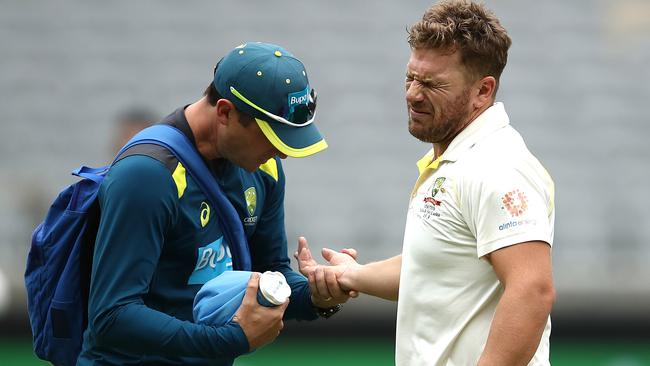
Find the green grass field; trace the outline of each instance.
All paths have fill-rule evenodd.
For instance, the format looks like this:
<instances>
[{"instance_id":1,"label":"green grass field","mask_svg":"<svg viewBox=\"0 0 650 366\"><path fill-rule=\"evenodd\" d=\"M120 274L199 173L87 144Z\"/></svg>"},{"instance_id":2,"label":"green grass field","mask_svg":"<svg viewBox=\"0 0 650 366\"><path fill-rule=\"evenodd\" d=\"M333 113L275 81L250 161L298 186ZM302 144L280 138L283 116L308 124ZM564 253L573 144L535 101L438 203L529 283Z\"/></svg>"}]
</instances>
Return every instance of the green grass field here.
<instances>
[{"instance_id":1,"label":"green grass field","mask_svg":"<svg viewBox=\"0 0 650 366\"><path fill-rule=\"evenodd\" d=\"M256 365L273 366L329 366L333 365L370 366L388 366L393 365L394 346L391 340L359 340L342 338L338 340L327 339L319 341L315 339L301 340L281 338L274 343L254 353L240 358L234 365L239 366L252 366ZM552 366L650 366L650 348L648 343L639 341L631 342L616 341L608 342L591 342L560 341L552 343ZM48 365L32 356L30 340L0 339L0 366L27 366Z\"/></svg>"}]
</instances>

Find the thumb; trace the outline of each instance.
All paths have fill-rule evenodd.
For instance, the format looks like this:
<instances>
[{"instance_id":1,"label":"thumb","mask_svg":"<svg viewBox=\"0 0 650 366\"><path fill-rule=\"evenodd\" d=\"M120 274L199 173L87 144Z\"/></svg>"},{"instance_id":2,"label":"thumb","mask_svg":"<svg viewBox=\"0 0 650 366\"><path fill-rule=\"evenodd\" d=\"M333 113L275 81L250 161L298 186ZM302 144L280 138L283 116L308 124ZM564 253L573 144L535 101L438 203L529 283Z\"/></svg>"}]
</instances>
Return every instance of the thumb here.
<instances>
[{"instance_id":1,"label":"thumb","mask_svg":"<svg viewBox=\"0 0 650 366\"><path fill-rule=\"evenodd\" d=\"M352 257L352 258L356 260L357 258L358 253L357 253L356 249L352 248L343 248L341 252L346 254Z\"/></svg>"},{"instance_id":2,"label":"thumb","mask_svg":"<svg viewBox=\"0 0 650 366\"><path fill-rule=\"evenodd\" d=\"M333 258L337 252L328 248L323 248L321 253L324 259L328 261L331 265L331 262Z\"/></svg>"},{"instance_id":3,"label":"thumb","mask_svg":"<svg viewBox=\"0 0 650 366\"><path fill-rule=\"evenodd\" d=\"M260 274L257 272L253 272L250 277L248 282L247 285L244 297L249 299L252 295L255 299L256 298L258 289L259 287L259 282Z\"/></svg>"}]
</instances>

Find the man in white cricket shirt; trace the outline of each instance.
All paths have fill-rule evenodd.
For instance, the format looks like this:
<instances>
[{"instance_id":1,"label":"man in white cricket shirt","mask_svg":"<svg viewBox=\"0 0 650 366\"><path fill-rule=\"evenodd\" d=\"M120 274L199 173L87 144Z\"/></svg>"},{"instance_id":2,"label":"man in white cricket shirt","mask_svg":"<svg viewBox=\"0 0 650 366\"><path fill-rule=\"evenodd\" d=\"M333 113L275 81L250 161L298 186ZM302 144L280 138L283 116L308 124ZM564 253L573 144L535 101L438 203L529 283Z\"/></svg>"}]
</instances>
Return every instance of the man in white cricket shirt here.
<instances>
[{"instance_id":1,"label":"man in white cricket shirt","mask_svg":"<svg viewBox=\"0 0 650 366\"><path fill-rule=\"evenodd\" d=\"M410 197L402 254L383 261L362 265L354 261L356 253L350 250L338 252L323 248L323 255L331 266L319 266L311 256L305 238L300 238L297 255L302 273L308 276L313 291L324 298L342 296L340 292L352 290L398 301L396 352L396 365L495 365L549 365L550 312L555 297L551 266L554 214L552 178L527 148L520 134L511 126L504 105L495 101L500 75L506 64L510 38L495 16L481 5L464 1L445 1L428 8L421 21L409 28L410 57L406 70L405 82L409 132L418 139L432 144L432 148L417 164L420 174Z\"/></svg>"}]
</instances>

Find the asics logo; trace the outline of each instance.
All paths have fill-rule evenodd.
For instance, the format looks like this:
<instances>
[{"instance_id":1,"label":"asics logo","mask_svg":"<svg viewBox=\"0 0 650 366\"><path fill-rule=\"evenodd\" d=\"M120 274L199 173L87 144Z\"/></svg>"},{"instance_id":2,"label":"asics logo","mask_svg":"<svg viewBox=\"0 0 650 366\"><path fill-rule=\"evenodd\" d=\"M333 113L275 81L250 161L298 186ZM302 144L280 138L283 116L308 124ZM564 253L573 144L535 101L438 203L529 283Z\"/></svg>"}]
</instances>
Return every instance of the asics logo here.
<instances>
[{"instance_id":1,"label":"asics logo","mask_svg":"<svg viewBox=\"0 0 650 366\"><path fill-rule=\"evenodd\" d=\"M210 213L210 209L209 205L205 202L201 202L200 214L200 218L201 226L204 227L206 226L209 220Z\"/></svg>"}]
</instances>

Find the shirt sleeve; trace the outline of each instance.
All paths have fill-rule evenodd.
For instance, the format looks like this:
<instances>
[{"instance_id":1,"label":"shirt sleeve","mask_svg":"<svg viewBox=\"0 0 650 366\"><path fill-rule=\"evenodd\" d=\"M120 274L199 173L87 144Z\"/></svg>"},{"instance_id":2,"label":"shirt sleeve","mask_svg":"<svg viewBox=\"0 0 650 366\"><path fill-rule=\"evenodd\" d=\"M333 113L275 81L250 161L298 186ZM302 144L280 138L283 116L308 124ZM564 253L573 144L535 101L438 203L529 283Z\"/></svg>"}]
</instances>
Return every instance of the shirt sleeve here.
<instances>
[{"instance_id":1,"label":"shirt sleeve","mask_svg":"<svg viewBox=\"0 0 650 366\"><path fill-rule=\"evenodd\" d=\"M235 357L247 352L249 348L248 342L240 326L234 322L221 327L201 325L179 319L146 306L143 299L146 295L160 256L167 228L172 226L178 215L177 191L169 172L163 164L147 156L129 156L112 167L99 190L101 217L96 241L88 310L90 330L98 345L143 354L203 357L208 358Z\"/></svg>"},{"instance_id":2,"label":"shirt sleeve","mask_svg":"<svg viewBox=\"0 0 650 366\"><path fill-rule=\"evenodd\" d=\"M508 246L529 241L543 241L551 245L553 236L552 223L554 212L552 205L552 181L544 181L534 173L513 167L497 169L491 167L489 172L479 168L474 173L465 177L461 181L463 195L462 209L469 227L476 237L477 243L477 256L481 257L498 249Z\"/></svg>"},{"instance_id":3,"label":"shirt sleeve","mask_svg":"<svg viewBox=\"0 0 650 366\"><path fill-rule=\"evenodd\" d=\"M292 291L289 305L285 313L285 319L312 320L317 317L311 302L309 285L307 279L299 273L292 270L288 255L287 240L284 221L284 204L285 178L280 161L276 158L278 169L278 181L267 184L264 208L256 229L250 240L249 244L251 251L253 270L258 272L271 271L279 271L284 275Z\"/></svg>"}]
</instances>

